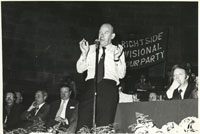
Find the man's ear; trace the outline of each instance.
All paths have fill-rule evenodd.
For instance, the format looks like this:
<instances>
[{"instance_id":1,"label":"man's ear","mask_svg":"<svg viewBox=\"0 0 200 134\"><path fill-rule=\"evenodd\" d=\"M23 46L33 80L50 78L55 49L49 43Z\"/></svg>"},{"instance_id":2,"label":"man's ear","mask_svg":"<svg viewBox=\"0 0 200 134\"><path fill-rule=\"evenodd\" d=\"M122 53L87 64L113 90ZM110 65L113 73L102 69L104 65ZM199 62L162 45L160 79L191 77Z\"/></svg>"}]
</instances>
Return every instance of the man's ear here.
<instances>
[{"instance_id":1,"label":"man's ear","mask_svg":"<svg viewBox=\"0 0 200 134\"><path fill-rule=\"evenodd\" d=\"M114 33L112 33L111 39L114 39L116 34Z\"/></svg>"}]
</instances>

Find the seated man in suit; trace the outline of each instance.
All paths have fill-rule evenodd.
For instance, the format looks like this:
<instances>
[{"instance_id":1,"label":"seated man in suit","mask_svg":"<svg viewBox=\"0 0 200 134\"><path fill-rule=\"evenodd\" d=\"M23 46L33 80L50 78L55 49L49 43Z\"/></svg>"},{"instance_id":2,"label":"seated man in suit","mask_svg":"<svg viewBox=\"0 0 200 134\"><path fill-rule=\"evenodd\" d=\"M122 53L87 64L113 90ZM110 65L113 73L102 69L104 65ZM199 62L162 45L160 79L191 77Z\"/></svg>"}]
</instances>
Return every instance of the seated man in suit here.
<instances>
[{"instance_id":1,"label":"seated man in suit","mask_svg":"<svg viewBox=\"0 0 200 134\"><path fill-rule=\"evenodd\" d=\"M16 96L15 98L15 93L11 91L8 91L5 96L5 101L6 103L3 108L3 123L4 129L8 131L9 130L15 129L18 128L20 123L21 123L20 116L20 115L23 110L23 106L20 104L16 104L15 102Z\"/></svg>"},{"instance_id":2,"label":"seated man in suit","mask_svg":"<svg viewBox=\"0 0 200 134\"><path fill-rule=\"evenodd\" d=\"M195 83L193 83L188 81L189 77L189 74L185 65L177 65L172 68L173 81L171 85L167 91L166 94L169 100L170 99L186 99L190 98L192 92L195 88Z\"/></svg>"},{"instance_id":3,"label":"seated man in suit","mask_svg":"<svg viewBox=\"0 0 200 134\"><path fill-rule=\"evenodd\" d=\"M46 122L47 117L50 107L51 106L44 101L47 99L48 95L46 91L42 90L38 90L35 94L35 100L27 110L23 112L23 114L21 116L22 120L26 121L25 122L24 127L25 128L33 124L34 121L38 121L41 120L45 122Z\"/></svg>"},{"instance_id":4,"label":"seated man in suit","mask_svg":"<svg viewBox=\"0 0 200 134\"><path fill-rule=\"evenodd\" d=\"M51 106L48 118L47 128L52 127L60 122L62 123L62 127L63 127L67 128L69 133L75 133L76 128L77 124L78 116L78 102L74 100L70 99L70 96L72 91L69 85L65 84L61 86L60 91L60 96L61 100L58 100L52 103Z\"/></svg>"}]
</instances>

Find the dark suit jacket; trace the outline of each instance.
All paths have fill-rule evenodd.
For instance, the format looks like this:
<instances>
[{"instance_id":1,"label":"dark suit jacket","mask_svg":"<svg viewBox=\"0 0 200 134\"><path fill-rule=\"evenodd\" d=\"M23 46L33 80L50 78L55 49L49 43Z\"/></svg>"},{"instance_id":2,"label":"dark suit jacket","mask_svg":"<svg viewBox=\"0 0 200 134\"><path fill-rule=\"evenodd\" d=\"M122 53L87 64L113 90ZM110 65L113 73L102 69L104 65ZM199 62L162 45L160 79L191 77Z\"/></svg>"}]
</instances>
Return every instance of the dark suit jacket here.
<instances>
[{"instance_id":1,"label":"dark suit jacket","mask_svg":"<svg viewBox=\"0 0 200 134\"><path fill-rule=\"evenodd\" d=\"M190 83L189 82L185 92L184 97L183 99L187 99L191 98L191 94L192 92L195 88L195 83L191 82ZM173 98L172 96L173 99L178 99L178 89L176 89L173 94Z\"/></svg>"},{"instance_id":2,"label":"dark suit jacket","mask_svg":"<svg viewBox=\"0 0 200 134\"><path fill-rule=\"evenodd\" d=\"M67 127L71 133L74 133L76 129L78 118L78 102L75 100L70 99L67 105L66 109L65 118L67 118L69 122L69 125L64 127ZM56 100L58 101L53 102L51 105L49 113L48 118L47 128L51 127L58 123L55 119L57 112L58 111L60 106L61 100Z\"/></svg>"},{"instance_id":3,"label":"dark suit jacket","mask_svg":"<svg viewBox=\"0 0 200 134\"><path fill-rule=\"evenodd\" d=\"M3 120L4 122L7 115L7 117L6 128L4 129L9 130L10 130L18 128L20 123L21 123L20 116L23 110L24 110L22 105L20 104L18 104L14 103L10 110L10 112L9 116L6 108L6 106L4 106L3 113Z\"/></svg>"},{"instance_id":4,"label":"dark suit jacket","mask_svg":"<svg viewBox=\"0 0 200 134\"><path fill-rule=\"evenodd\" d=\"M48 113L49 113L50 105L46 103L39 109L39 110L35 116L35 110L36 110L35 108L30 111L31 112L26 111L25 110L21 116L21 119L25 121L24 125L23 127L25 128L31 125L32 125L33 121L35 120L39 120L39 118L43 120L45 122L46 122Z\"/></svg>"}]
</instances>

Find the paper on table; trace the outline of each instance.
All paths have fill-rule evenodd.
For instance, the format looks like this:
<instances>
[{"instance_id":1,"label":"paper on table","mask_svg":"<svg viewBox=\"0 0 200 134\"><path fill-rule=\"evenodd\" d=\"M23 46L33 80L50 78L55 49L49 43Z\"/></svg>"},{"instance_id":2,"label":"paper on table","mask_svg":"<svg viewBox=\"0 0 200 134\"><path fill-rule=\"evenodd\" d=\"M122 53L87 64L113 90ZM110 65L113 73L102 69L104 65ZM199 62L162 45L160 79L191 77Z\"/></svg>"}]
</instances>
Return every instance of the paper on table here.
<instances>
[{"instance_id":1,"label":"paper on table","mask_svg":"<svg viewBox=\"0 0 200 134\"><path fill-rule=\"evenodd\" d=\"M119 92L119 103L133 102L133 100L132 95L123 93L124 92Z\"/></svg>"}]
</instances>

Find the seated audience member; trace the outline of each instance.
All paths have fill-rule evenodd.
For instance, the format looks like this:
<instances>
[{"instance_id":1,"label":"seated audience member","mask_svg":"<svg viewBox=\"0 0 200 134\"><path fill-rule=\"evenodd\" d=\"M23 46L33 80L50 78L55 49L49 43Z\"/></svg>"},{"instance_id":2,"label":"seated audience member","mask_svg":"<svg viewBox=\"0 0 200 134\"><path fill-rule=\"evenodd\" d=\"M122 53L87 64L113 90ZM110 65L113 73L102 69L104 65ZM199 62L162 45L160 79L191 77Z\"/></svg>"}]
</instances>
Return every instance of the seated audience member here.
<instances>
[{"instance_id":1,"label":"seated audience member","mask_svg":"<svg viewBox=\"0 0 200 134\"><path fill-rule=\"evenodd\" d=\"M22 105L18 104L15 103L15 93L10 91L8 91L5 96L5 100L6 104L4 105L3 112L3 125L5 130L10 130L18 128L20 123L21 123L20 116L20 115L23 110Z\"/></svg>"},{"instance_id":2,"label":"seated audience member","mask_svg":"<svg viewBox=\"0 0 200 134\"><path fill-rule=\"evenodd\" d=\"M135 88L138 89L142 89L146 90L151 88L151 83L149 80L148 82L145 76L146 75L141 74L139 81L135 84Z\"/></svg>"},{"instance_id":3,"label":"seated audience member","mask_svg":"<svg viewBox=\"0 0 200 134\"><path fill-rule=\"evenodd\" d=\"M141 100L138 98L138 94L136 93L135 92L132 96L133 102L139 102Z\"/></svg>"},{"instance_id":4,"label":"seated audience member","mask_svg":"<svg viewBox=\"0 0 200 134\"><path fill-rule=\"evenodd\" d=\"M172 68L173 76L173 81L171 85L167 91L166 94L169 100L170 99L186 99L190 98L192 92L195 88L195 83L187 81L189 80L189 75L187 69L184 65L177 65Z\"/></svg>"},{"instance_id":5,"label":"seated audience member","mask_svg":"<svg viewBox=\"0 0 200 134\"><path fill-rule=\"evenodd\" d=\"M21 104L23 101L23 97L21 92L19 91L15 91L16 98L15 102L18 104Z\"/></svg>"},{"instance_id":6,"label":"seated audience member","mask_svg":"<svg viewBox=\"0 0 200 134\"><path fill-rule=\"evenodd\" d=\"M152 91L149 95L149 101L157 101L157 94L153 92Z\"/></svg>"},{"instance_id":7,"label":"seated audience member","mask_svg":"<svg viewBox=\"0 0 200 134\"><path fill-rule=\"evenodd\" d=\"M72 91L69 85L64 84L64 85L61 86L60 91L60 96L61 100L58 100L54 102L52 102L50 109L50 110L48 118L47 128L52 127L60 122L61 122L62 127L64 127L68 129L68 133L75 133L76 128L77 124L78 116L78 102L76 100L70 99L70 94L71 96Z\"/></svg>"},{"instance_id":8,"label":"seated audience member","mask_svg":"<svg viewBox=\"0 0 200 134\"><path fill-rule=\"evenodd\" d=\"M32 125L34 121L38 121L42 120L42 121L46 122L47 117L50 107L51 106L44 101L47 99L48 95L46 91L42 90L38 90L35 94L35 100L27 110L23 112L23 114L21 116L22 120L24 120L25 121L24 128L26 128L31 125Z\"/></svg>"},{"instance_id":9,"label":"seated audience member","mask_svg":"<svg viewBox=\"0 0 200 134\"><path fill-rule=\"evenodd\" d=\"M198 77L196 77L195 82L195 88L192 92L191 94L191 98L195 98L194 99L198 98Z\"/></svg>"},{"instance_id":10,"label":"seated audience member","mask_svg":"<svg viewBox=\"0 0 200 134\"><path fill-rule=\"evenodd\" d=\"M71 94L70 98L75 99L77 98L77 90L75 81L73 80L71 76L67 76L64 81L65 81L65 84L69 85L72 90L72 96Z\"/></svg>"}]
</instances>

